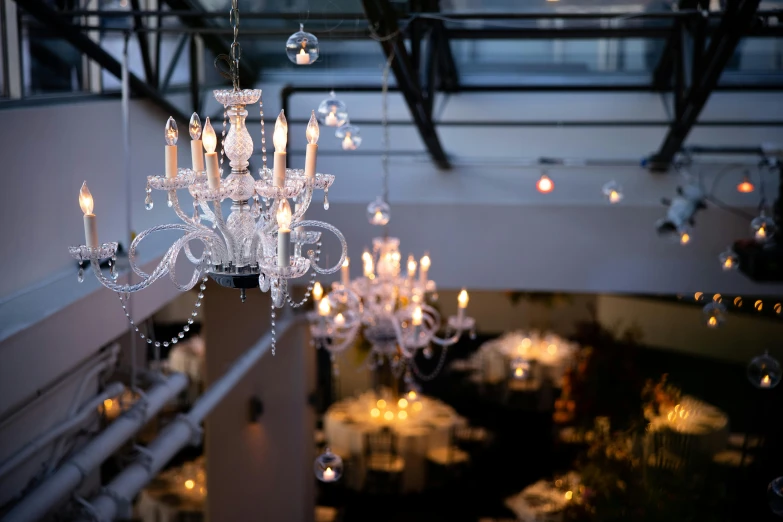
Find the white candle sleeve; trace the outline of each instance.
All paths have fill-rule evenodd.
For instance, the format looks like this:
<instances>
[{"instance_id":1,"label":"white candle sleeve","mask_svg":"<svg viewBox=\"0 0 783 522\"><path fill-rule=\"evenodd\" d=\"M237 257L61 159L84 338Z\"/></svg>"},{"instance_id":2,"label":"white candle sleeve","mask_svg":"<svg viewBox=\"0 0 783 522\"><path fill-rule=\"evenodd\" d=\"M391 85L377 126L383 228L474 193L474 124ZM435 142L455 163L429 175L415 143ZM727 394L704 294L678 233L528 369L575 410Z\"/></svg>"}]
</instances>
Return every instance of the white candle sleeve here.
<instances>
[{"instance_id":1,"label":"white candle sleeve","mask_svg":"<svg viewBox=\"0 0 783 522\"><path fill-rule=\"evenodd\" d=\"M348 266L343 265L341 268L342 284L346 287L350 285L350 267Z\"/></svg>"},{"instance_id":2,"label":"white candle sleeve","mask_svg":"<svg viewBox=\"0 0 783 522\"><path fill-rule=\"evenodd\" d=\"M307 144L306 150L305 169L305 176L307 180L312 180L315 178L316 170L316 161L318 146L317 144Z\"/></svg>"},{"instance_id":3,"label":"white candle sleeve","mask_svg":"<svg viewBox=\"0 0 783 522\"><path fill-rule=\"evenodd\" d=\"M425 268L420 266L419 270L420 278L420 284L426 287L427 281L428 283L428 269Z\"/></svg>"},{"instance_id":4,"label":"white candle sleeve","mask_svg":"<svg viewBox=\"0 0 783 522\"><path fill-rule=\"evenodd\" d=\"M278 230L278 267L288 267L290 264L290 256L289 252L290 238L290 230Z\"/></svg>"},{"instance_id":5,"label":"white candle sleeve","mask_svg":"<svg viewBox=\"0 0 783 522\"><path fill-rule=\"evenodd\" d=\"M177 145L165 145L165 173L167 178L173 178L177 176Z\"/></svg>"},{"instance_id":6,"label":"white candle sleeve","mask_svg":"<svg viewBox=\"0 0 783 522\"><path fill-rule=\"evenodd\" d=\"M458 311L457 315L458 321L461 325L464 319L465 309L462 307L458 307Z\"/></svg>"},{"instance_id":7,"label":"white candle sleeve","mask_svg":"<svg viewBox=\"0 0 783 522\"><path fill-rule=\"evenodd\" d=\"M286 152L274 152L274 163L273 180L274 186L279 187L283 187L285 183L286 169Z\"/></svg>"},{"instance_id":8,"label":"white candle sleeve","mask_svg":"<svg viewBox=\"0 0 783 522\"><path fill-rule=\"evenodd\" d=\"M192 169L197 172L203 172L205 168L204 167L204 158L202 154L202 140L191 140L191 149Z\"/></svg>"},{"instance_id":9,"label":"white candle sleeve","mask_svg":"<svg viewBox=\"0 0 783 522\"><path fill-rule=\"evenodd\" d=\"M95 214L84 214L84 228L85 234L86 246L93 248L100 246L98 242L97 226L97 222Z\"/></svg>"},{"instance_id":10,"label":"white candle sleeve","mask_svg":"<svg viewBox=\"0 0 783 522\"><path fill-rule=\"evenodd\" d=\"M208 183L210 190L217 190L220 185L221 174L218 163L218 157L217 152L205 153L206 159L206 170Z\"/></svg>"}]
</instances>

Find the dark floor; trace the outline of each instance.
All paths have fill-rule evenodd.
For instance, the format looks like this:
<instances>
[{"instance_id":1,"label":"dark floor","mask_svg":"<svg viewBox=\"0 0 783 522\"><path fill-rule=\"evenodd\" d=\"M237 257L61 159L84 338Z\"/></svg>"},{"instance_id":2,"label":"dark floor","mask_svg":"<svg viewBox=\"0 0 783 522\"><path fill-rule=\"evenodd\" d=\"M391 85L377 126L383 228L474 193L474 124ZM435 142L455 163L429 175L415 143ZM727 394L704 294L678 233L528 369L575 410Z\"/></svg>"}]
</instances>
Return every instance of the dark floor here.
<instances>
[{"instance_id":1,"label":"dark floor","mask_svg":"<svg viewBox=\"0 0 783 522\"><path fill-rule=\"evenodd\" d=\"M540 413L503 404L480 394L477 388L459 375L445 372L424 388L424 392L450 404L473 424L486 427L495 434L495 439L466 475L443 488L433 488L422 494L385 498L345 491L340 484L319 485L319 503L339 507L343 522L477 521L481 517L514 519L513 514L504 507L503 500L536 481L572 468L576 450L554 445L551 412ZM691 394L719 407L728 413L732 423L732 431L768 432L773 438L780 434L781 388L765 394L752 388L746 381L744 366L654 349L640 349L636 358L644 377L657 377L668 371L671 381L679 384L685 394ZM778 520L767 508L766 487L770 480L783 474L779 435L770 445L773 449L749 469L733 472L726 481L727 495L725 520L755 522ZM486 339L462 342L451 350L450 358L465 357Z\"/></svg>"}]
</instances>

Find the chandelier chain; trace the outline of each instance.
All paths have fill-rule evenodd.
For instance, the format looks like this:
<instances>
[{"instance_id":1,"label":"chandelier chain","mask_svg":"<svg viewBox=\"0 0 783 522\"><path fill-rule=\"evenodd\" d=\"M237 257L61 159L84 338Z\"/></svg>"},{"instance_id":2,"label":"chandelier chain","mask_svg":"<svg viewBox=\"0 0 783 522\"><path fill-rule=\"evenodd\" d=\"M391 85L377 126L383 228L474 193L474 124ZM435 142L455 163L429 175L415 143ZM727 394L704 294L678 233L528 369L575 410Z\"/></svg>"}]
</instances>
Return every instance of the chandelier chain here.
<instances>
[{"instance_id":1,"label":"chandelier chain","mask_svg":"<svg viewBox=\"0 0 783 522\"><path fill-rule=\"evenodd\" d=\"M390 151L390 143L388 123L388 99L389 75L392 62L394 58L394 52L393 49L388 58L383 72L382 87L382 111L383 145L382 165L383 187L383 201L388 204L388 181L389 171L388 167Z\"/></svg>"},{"instance_id":2,"label":"chandelier chain","mask_svg":"<svg viewBox=\"0 0 783 522\"><path fill-rule=\"evenodd\" d=\"M441 351L440 358L436 367L432 372L428 374L424 374L418 367L412 357L410 361L410 365L417 377L421 380L427 382L433 380L440 372L445 364L447 351L448 347L444 346Z\"/></svg>"}]
</instances>

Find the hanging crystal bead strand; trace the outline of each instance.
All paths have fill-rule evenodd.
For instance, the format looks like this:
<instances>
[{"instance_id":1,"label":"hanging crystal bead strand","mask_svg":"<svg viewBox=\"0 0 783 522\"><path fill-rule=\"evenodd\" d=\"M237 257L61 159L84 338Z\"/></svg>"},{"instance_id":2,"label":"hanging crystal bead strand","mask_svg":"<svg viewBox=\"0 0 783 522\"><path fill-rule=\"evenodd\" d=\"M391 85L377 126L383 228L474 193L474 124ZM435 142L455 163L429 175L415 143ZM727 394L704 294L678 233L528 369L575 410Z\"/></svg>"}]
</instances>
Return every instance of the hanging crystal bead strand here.
<instances>
[{"instance_id":1,"label":"hanging crystal bead strand","mask_svg":"<svg viewBox=\"0 0 783 522\"><path fill-rule=\"evenodd\" d=\"M265 171L267 167L267 160L265 140L265 127L264 118L262 94L259 99L260 116L261 132L262 163L263 171Z\"/></svg>"},{"instance_id":2,"label":"hanging crystal bead strand","mask_svg":"<svg viewBox=\"0 0 783 522\"><path fill-rule=\"evenodd\" d=\"M275 320L276 316L275 306L273 302L271 305L271 352L273 356L275 356L276 350L276 324Z\"/></svg>"},{"instance_id":3,"label":"hanging crystal bead strand","mask_svg":"<svg viewBox=\"0 0 783 522\"><path fill-rule=\"evenodd\" d=\"M315 272L313 272L309 283L304 297L300 302L296 303L291 299L290 294L286 294L287 303L293 308L298 308L304 305L308 300L311 294L317 275ZM320 240L317 244L317 248L315 254L316 265L320 259L322 243Z\"/></svg>"},{"instance_id":4,"label":"hanging crystal bead strand","mask_svg":"<svg viewBox=\"0 0 783 522\"><path fill-rule=\"evenodd\" d=\"M223 165L225 156L225 150L224 145L226 136L227 116L227 106L224 106L224 114L222 134L220 146L221 150L220 165L222 170Z\"/></svg>"},{"instance_id":5,"label":"hanging crystal bead strand","mask_svg":"<svg viewBox=\"0 0 783 522\"><path fill-rule=\"evenodd\" d=\"M80 261L77 275L77 279L78 283L82 283L84 280L84 263Z\"/></svg>"},{"instance_id":6,"label":"hanging crystal bead strand","mask_svg":"<svg viewBox=\"0 0 783 522\"><path fill-rule=\"evenodd\" d=\"M162 342L154 341L142 332L131 317L127 307L127 302L130 298L130 294L125 294L121 292L116 293L122 305L123 310L130 325L139 336L143 340L149 345L154 345L155 348L166 347L170 345L177 344L179 340L184 338L185 334L190 331L190 327L194 322L194 318L198 317L198 311L201 306L201 302L204 297L204 293L206 289L206 284L208 277L203 277L199 288L199 292L193 309L186 325L169 341Z\"/></svg>"}]
</instances>

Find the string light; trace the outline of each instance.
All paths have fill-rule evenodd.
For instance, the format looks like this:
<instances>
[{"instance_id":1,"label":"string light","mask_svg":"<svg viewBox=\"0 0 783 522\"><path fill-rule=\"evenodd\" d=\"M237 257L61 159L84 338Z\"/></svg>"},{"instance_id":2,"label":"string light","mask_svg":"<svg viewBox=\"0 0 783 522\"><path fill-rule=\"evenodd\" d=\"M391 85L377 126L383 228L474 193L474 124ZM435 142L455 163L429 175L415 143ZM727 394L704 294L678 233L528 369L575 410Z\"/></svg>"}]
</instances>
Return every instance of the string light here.
<instances>
[{"instance_id":1,"label":"string light","mask_svg":"<svg viewBox=\"0 0 783 522\"><path fill-rule=\"evenodd\" d=\"M543 172L536 184L536 187L539 192L544 194L549 193L554 189L554 184L552 180Z\"/></svg>"},{"instance_id":2,"label":"string light","mask_svg":"<svg viewBox=\"0 0 783 522\"><path fill-rule=\"evenodd\" d=\"M746 172L743 176L742 181L738 184L736 188L738 192L743 193L751 193L756 189L752 182L751 182Z\"/></svg>"}]
</instances>

